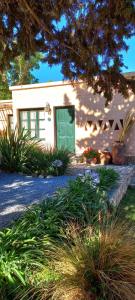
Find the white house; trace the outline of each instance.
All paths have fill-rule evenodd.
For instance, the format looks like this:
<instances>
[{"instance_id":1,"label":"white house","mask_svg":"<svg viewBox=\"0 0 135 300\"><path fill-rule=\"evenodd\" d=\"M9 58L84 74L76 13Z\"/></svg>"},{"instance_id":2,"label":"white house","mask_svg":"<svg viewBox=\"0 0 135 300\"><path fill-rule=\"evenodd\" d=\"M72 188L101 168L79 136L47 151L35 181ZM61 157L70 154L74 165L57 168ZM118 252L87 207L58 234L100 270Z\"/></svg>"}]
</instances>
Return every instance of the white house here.
<instances>
[{"instance_id":1,"label":"white house","mask_svg":"<svg viewBox=\"0 0 135 300\"><path fill-rule=\"evenodd\" d=\"M60 81L54 82L9 87L12 93L12 100L0 102L1 119L0 126L1 130L6 123L12 128L16 126L30 131L31 135L41 139L46 146L57 147L65 147L74 152L81 153L87 146L91 146L97 149L111 148L113 141L117 140L117 136L123 125L123 121L126 114L131 108L135 108L135 95L131 92L128 98L124 99L122 95L115 93L112 102L105 108L105 98L101 95L95 95L92 89L87 87L85 83L81 82L77 82L73 85L67 81ZM135 127L134 125L127 138L126 149L126 156L135 157ZM4 109L4 115L5 123L2 120L2 112Z\"/></svg>"}]
</instances>

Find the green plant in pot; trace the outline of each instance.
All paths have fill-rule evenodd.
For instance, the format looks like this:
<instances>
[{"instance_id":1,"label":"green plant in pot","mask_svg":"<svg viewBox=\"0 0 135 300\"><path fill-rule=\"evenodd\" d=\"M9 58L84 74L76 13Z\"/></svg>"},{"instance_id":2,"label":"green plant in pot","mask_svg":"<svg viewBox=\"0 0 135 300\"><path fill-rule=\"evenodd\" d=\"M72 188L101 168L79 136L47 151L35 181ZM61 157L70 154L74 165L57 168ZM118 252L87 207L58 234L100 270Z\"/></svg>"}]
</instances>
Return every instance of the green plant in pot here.
<instances>
[{"instance_id":1,"label":"green plant in pot","mask_svg":"<svg viewBox=\"0 0 135 300\"><path fill-rule=\"evenodd\" d=\"M83 155L86 161L86 163L93 164L97 164L99 161L99 156L100 156L98 151L90 147L88 147L85 151L84 149Z\"/></svg>"},{"instance_id":2,"label":"green plant in pot","mask_svg":"<svg viewBox=\"0 0 135 300\"><path fill-rule=\"evenodd\" d=\"M124 164L125 162L125 139L131 127L132 127L135 120L135 111L133 110L129 111L128 111L125 118L123 122L123 127L119 134L118 139L119 140L115 141L112 147L112 160L114 164Z\"/></svg>"}]
</instances>

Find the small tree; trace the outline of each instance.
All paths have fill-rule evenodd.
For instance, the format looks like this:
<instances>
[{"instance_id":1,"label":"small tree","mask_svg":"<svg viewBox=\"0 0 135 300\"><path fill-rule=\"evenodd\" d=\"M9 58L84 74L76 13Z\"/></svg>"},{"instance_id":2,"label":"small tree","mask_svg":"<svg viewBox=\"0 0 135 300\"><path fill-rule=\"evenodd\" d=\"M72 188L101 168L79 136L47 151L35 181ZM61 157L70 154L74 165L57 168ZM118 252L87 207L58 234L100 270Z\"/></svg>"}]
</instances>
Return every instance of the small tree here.
<instances>
[{"instance_id":1,"label":"small tree","mask_svg":"<svg viewBox=\"0 0 135 300\"><path fill-rule=\"evenodd\" d=\"M20 85L33 83L37 83L38 81L38 79L34 76L33 71L35 69L39 69L40 65L41 60L42 62L43 55L39 52L34 55L33 55L26 59L24 55L25 54L22 54L14 58L14 59L10 64L9 68L4 71L2 75L0 75L0 99L10 99L11 97L11 93L9 90L9 86L12 85Z\"/></svg>"}]
</instances>

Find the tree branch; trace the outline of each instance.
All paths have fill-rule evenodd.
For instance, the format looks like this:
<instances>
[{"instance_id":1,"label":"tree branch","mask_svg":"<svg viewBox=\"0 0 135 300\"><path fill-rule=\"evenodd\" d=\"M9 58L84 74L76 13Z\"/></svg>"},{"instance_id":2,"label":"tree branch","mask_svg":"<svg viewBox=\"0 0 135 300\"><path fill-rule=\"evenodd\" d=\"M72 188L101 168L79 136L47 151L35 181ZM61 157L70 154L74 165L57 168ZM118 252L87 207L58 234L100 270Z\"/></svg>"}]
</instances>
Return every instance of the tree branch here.
<instances>
[{"instance_id":1,"label":"tree branch","mask_svg":"<svg viewBox=\"0 0 135 300\"><path fill-rule=\"evenodd\" d=\"M45 25L38 17L33 10L29 5L26 0L22 0L21 3L22 1L22 7L26 8L29 12L31 16L32 16L34 20L43 31L47 33L53 38L53 35L48 29ZM78 56L81 57L78 52L75 51L74 48L68 45L63 42L61 42L61 46L62 45L67 48L71 50L73 52Z\"/></svg>"}]
</instances>

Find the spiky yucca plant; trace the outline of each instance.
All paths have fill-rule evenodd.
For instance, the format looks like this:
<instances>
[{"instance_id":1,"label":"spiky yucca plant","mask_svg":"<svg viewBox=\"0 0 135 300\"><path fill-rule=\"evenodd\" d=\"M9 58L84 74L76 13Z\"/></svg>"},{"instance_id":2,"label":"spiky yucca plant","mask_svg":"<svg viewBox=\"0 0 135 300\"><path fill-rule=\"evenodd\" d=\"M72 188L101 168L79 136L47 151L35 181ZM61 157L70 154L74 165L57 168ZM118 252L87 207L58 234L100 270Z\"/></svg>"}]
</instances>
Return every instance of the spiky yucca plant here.
<instances>
[{"instance_id":1,"label":"spiky yucca plant","mask_svg":"<svg viewBox=\"0 0 135 300\"><path fill-rule=\"evenodd\" d=\"M88 228L84 231L79 230L72 226L66 235L66 239L62 245L55 246L51 255L52 257L52 264L55 271L59 276L59 280L56 281L53 287L51 297L44 293L42 289L41 298L39 299L65 300L131 300L135 299L135 246L134 229L132 229L127 226L113 223L113 224L101 229L97 235L93 232L91 228ZM49 294L50 296L50 288L49 290Z\"/></svg>"}]
</instances>

